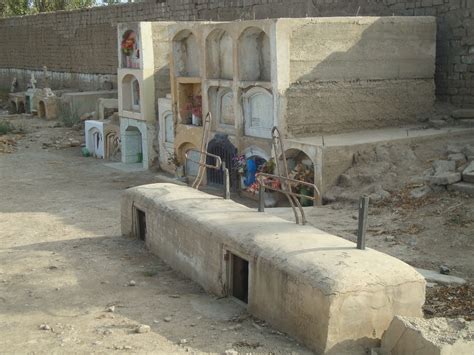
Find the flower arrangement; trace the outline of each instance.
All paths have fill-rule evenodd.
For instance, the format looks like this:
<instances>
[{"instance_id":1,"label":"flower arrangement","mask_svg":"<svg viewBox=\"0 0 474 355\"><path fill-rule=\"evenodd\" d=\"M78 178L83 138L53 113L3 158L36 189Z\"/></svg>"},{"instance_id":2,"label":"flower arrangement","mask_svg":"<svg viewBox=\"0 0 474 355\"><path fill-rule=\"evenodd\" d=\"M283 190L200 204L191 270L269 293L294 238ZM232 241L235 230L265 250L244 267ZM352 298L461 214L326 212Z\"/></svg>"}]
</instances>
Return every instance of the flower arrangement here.
<instances>
[{"instance_id":1,"label":"flower arrangement","mask_svg":"<svg viewBox=\"0 0 474 355\"><path fill-rule=\"evenodd\" d=\"M300 162L296 164L295 168L290 172L289 177L293 179L298 180L303 182L314 183L314 171L312 167L305 165Z\"/></svg>"},{"instance_id":2,"label":"flower arrangement","mask_svg":"<svg viewBox=\"0 0 474 355\"><path fill-rule=\"evenodd\" d=\"M188 120L194 116L195 117L201 119L202 117L202 96L200 95L192 95L188 97L188 101L185 106L181 111L181 117L185 118Z\"/></svg>"},{"instance_id":3,"label":"flower arrangement","mask_svg":"<svg viewBox=\"0 0 474 355\"><path fill-rule=\"evenodd\" d=\"M126 56L131 56L133 53L135 48L136 36L135 32L132 30L127 30L124 34L122 38L121 47L122 53Z\"/></svg>"},{"instance_id":4,"label":"flower arrangement","mask_svg":"<svg viewBox=\"0 0 474 355\"><path fill-rule=\"evenodd\" d=\"M176 153L171 154L169 153L168 159L168 163L173 165L177 168L181 166L181 163L176 154Z\"/></svg>"},{"instance_id":5,"label":"flower arrangement","mask_svg":"<svg viewBox=\"0 0 474 355\"><path fill-rule=\"evenodd\" d=\"M272 157L271 159L266 162L258 167L258 171L256 175L258 176L259 173L273 174L276 166L275 161ZM264 184L272 186L272 188L279 189L281 188L281 183L278 179L272 178L265 178L264 180ZM251 184L246 190L251 193L256 194L259 190L260 184L258 180L257 180Z\"/></svg>"},{"instance_id":6,"label":"flower arrangement","mask_svg":"<svg viewBox=\"0 0 474 355\"><path fill-rule=\"evenodd\" d=\"M247 170L247 159L245 155L240 155L232 158L233 164L233 168L239 175L243 176L246 174Z\"/></svg>"}]
</instances>

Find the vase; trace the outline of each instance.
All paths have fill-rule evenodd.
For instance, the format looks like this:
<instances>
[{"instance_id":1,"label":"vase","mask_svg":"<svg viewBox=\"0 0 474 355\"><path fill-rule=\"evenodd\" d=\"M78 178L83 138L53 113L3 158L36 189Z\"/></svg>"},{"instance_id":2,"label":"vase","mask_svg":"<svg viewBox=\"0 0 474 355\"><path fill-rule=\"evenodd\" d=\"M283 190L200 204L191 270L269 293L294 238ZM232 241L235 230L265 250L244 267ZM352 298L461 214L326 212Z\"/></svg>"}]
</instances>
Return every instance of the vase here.
<instances>
[{"instance_id":1,"label":"vase","mask_svg":"<svg viewBox=\"0 0 474 355\"><path fill-rule=\"evenodd\" d=\"M202 124L202 122L201 117L197 116L193 114L192 115L192 124L196 126L201 126Z\"/></svg>"},{"instance_id":2,"label":"vase","mask_svg":"<svg viewBox=\"0 0 474 355\"><path fill-rule=\"evenodd\" d=\"M311 199L303 197L299 197L299 201L302 206L305 207L311 206L313 205L313 201ZM309 188L301 187L299 191L299 194L306 196L312 196L311 190Z\"/></svg>"}]
</instances>

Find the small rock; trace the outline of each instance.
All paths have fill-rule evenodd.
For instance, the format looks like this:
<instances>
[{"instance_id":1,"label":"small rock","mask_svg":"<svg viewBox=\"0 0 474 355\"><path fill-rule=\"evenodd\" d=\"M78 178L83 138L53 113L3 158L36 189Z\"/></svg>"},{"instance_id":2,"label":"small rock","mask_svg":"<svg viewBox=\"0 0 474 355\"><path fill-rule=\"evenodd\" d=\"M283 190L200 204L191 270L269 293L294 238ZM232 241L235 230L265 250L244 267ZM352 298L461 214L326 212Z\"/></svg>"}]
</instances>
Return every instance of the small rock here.
<instances>
[{"instance_id":1,"label":"small rock","mask_svg":"<svg viewBox=\"0 0 474 355\"><path fill-rule=\"evenodd\" d=\"M172 318L170 317L165 317L163 320L166 322L171 322Z\"/></svg>"},{"instance_id":2,"label":"small rock","mask_svg":"<svg viewBox=\"0 0 474 355\"><path fill-rule=\"evenodd\" d=\"M128 286L136 286L136 282L134 280L130 280L132 281L129 281Z\"/></svg>"},{"instance_id":3,"label":"small rock","mask_svg":"<svg viewBox=\"0 0 474 355\"><path fill-rule=\"evenodd\" d=\"M113 331L109 329L104 329L106 330L103 330L102 334L105 335L109 335L113 334Z\"/></svg>"},{"instance_id":4,"label":"small rock","mask_svg":"<svg viewBox=\"0 0 474 355\"><path fill-rule=\"evenodd\" d=\"M95 346L102 344L102 342L100 341L96 341L91 344Z\"/></svg>"},{"instance_id":5,"label":"small rock","mask_svg":"<svg viewBox=\"0 0 474 355\"><path fill-rule=\"evenodd\" d=\"M458 146L453 144L448 144L446 149L448 154L462 153L460 152L462 151L461 147Z\"/></svg>"},{"instance_id":6,"label":"small rock","mask_svg":"<svg viewBox=\"0 0 474 355\"><path fill-rule=\"evenodd\" d=\"M51 330L51 327L49 325L45 324L41 324L39 327L40 330L47 330L47 331Z\"/></svg>"},{"instance_id":7,"label":"small rock","mask_svg":"<svg viewBox=\"0 0 474 355\"><path fill-rule=\"evenodd\" d=\"M224 353L226 355L238 355L238 352L236 350L232 349L227 349L229 350L225 350Z\"/></svg>"},{"instance_id":8,"label":"small rock","mask_svg":"<svg viewBox=\"0 0 474 355\"><path fill-rule=\"evenodd\" d=\"M186 339L180 339L178 343L179 345L183 345L188 343L188 340Z\"/></svg>"},{"instance_id":9,"label":"small rock","mask_svg":"<svg viewBox=\"0 0 474 355\"><path fill-rule=\"evenodd\" d=\"M153 323L158 324L159 322L159 320L153 320Z\"/></svg>"},{"instance_id":10,"label":"small rock","mask_svg":"<svg viewBox=\"0 0 474 355\"><path fill-rule=\"evenodd\" d=\"M443 173L439 173L432 176L428 178L428 180L431 184L438 185L449 185L461 181L461 173L457 172L445 172Z\"/></svg>"},{"instance_id":11,"label":"small rock","mask_svg":"<svg viewBox=\"0 0 474 355\"><path fill-rule=\"evenodd\" d=\"M391 242L395 241L395 237L393 236L389 236L391 235L385 237L385 241L390 242Z\"/></svg>"},{"instance_id":12,"label":"small rock","mask_svg":"<svg viewBox=\"0 0 474 355\"><path fill-rule=\"evenodd\" d=\"M151 327L147 325L139 325L135 330L136 333L147 333L151 331Z\"/></svg>"},{"instance_id":13,"label":"small rock","mask_svg":"<svg viewBox=\"0 0 474 355\"><path fill-rule=\"evenodd\" d=\"M433 161L432 166L434 170L434 174L436 175L437 174L449 172L454 172L456 167L456 165L454 161L442 160L437 160Z\"/></svg>"},{"instance_id":14,"label":"small rock","mask_svg":"<svg viewBox=\"0 0 474 355\"><path fill-rule=\"evenodd\" d=\"M441 265L440 268L440 273L446 275L447 275L451 272L450 271L449 267L445 265Z\"/></svg>"},{"instance_id":15,"label":"small rock","mask_svg":"<svg viewBox=\"0 0 474 355\"><path fill-rule=\"evenodd\" d=\"M466 163L466 158L464 154L462 153L455 153L453 154L449 154L448 156L448 160L453 161L455 162L456 168Z\"/></svg>"},{"instance_id":16,"label":"small rock","mask_svg":"<svg viewBox=\"0 0 474 355\"><path fill-rule=\"evenodd\" d=\"M411 190L410 193L410 195L411 197L416 199L421 198L426 196L432 191L430 187L428 186L423 186Z\"/></svg>"},{"instance_id":17,"label":"small rock","mask_svg":"<svg viewBox=\"0 0 474 355\"><path fill-rule=\"evenodd\" d=\"M109 306L111 307L107 307L106 311L109 312L114 312L115 310L115 306Z\"/></svg>"}]
</instances>

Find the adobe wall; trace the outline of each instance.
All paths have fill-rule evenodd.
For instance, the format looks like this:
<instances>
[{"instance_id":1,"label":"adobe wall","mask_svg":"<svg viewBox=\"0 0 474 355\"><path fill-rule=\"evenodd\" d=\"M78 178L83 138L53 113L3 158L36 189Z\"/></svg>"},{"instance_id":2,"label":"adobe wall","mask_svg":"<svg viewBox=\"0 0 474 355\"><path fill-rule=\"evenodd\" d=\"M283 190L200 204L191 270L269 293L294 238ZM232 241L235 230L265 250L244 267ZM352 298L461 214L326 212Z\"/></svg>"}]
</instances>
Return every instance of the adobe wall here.
<instances>
[{"instance_id":1,"label":"adobe wall","mask_svg":"<svg viewBox=\"0 0 474 355\"><path fill-rule=\"evenodd\" d=\"M24 70L39 70L45 65L60 79L62 73L69 73L65 76L66 82L59 80L53 84L64 87L91 86L90 89L98 89L96 82L101 74L115 75L117 66L117 53L115 37L117 22L169 20L218 20L257 19L283 17L328 16L353 16L357 14L365 16L418 15L430 15L437 16L438 29L436 79L437 95L439 99L448 100L455 104L474 107L474 0L357 0L349 2L345 0L203 0L160 0L81 10L11 18L0 20L0 49L0 88L8 89L13 76L28 77L22 74ZM79 74L71 77L70 73L88 74L94 80L92 84ZM19 80L22 86L26 85L26 80Z\"/></svg>"}]
</instances>

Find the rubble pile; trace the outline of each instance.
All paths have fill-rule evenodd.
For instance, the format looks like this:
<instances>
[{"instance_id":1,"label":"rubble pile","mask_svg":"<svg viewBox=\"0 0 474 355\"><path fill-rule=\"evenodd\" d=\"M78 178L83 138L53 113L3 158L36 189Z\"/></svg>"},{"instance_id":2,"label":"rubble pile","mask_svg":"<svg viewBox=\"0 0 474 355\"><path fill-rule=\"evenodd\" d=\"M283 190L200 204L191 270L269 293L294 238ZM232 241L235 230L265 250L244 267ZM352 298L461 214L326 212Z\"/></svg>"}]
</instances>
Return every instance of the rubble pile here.
<instances>
[{"instance_id":1,"label":"rubble pile","mask_svg":"<svg viewBox=\"0 0 474 355\"><path fill-rule=\"evenodd\" d=\"M470 321L474 320L474 288L472 284L466 284L458 286L439 286L431 288L427 288L426 299L424 307L424 313L427 318L436 317L447 317L451 318L456 317L463 317L465 320Z\"/></svg>"}]
</instances>

